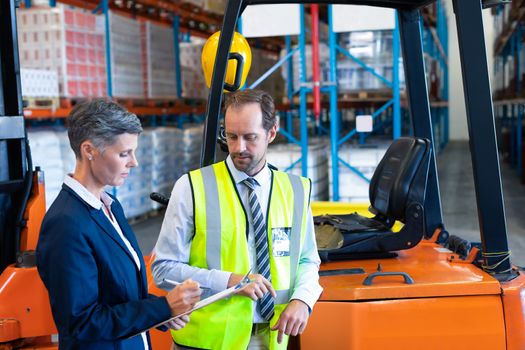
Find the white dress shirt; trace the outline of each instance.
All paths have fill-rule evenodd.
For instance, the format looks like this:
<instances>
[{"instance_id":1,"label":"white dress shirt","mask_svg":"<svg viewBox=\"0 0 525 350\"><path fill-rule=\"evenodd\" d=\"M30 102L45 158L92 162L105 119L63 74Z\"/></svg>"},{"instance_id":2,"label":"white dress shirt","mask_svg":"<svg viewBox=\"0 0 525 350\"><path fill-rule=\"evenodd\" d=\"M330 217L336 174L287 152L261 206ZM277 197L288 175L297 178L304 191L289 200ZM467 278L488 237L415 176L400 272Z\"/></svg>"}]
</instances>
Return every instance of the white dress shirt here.
<instances>
[{"instance_id":1,"label":"white dress shirt","mask_svg":"<svg viewBox=\"0 0 525 350\"><path fill-rule=\"evenodd\" d=\"M95 209L102 210L105 215L108 219L131 254L135 263L140 271L141 267L140 260L137 253L123 233L111 210L111 205L114 201L106 192L102 191L100 200L97 198L90 192L79 182L70 175L67 175L64 180L64 184L70 188L83 200ZM142 332L141 336L143 340L145 350L149 350L146 334L146 332ZM107 210L102 209L104 205Z\"/></svg>"},{"instance_id":2,"label":"white dress shirt","mask_svg":"<svg viewBox=\"0 0 525 350\"><path fill-rule=\"evenodd\" d=\"M193 203L192 191L187 173L179 179L173 189L155 249L156 258L152 266L152 271L155 283L162 288L169 290L173 287L162 280L167 279L182 281L191 278L199 283L202 287L211 289L212 294L226 289L231 272L218 270L209 270L188 265L191 245L194 234ZM312 309L322 291L319 281L318 272L320 262L315 240L313 220L309 209L309 220L307 220L306 235L300 256L297 276L292 294L290 299L298 299L304 302ZM252 268L252 272L256 273L256 260L253 224L248 202L248 188L241 182L249 176L236 169L229 155L225 162L232 175L243 205L248 216L248 237L249 257ZM253 177L259 185L254 188L265 219L267 211L271 185L271 171L266 164L263 169ZM259 313L254 302L254 323L266 322Z\"/></svg>"}]
</instances>

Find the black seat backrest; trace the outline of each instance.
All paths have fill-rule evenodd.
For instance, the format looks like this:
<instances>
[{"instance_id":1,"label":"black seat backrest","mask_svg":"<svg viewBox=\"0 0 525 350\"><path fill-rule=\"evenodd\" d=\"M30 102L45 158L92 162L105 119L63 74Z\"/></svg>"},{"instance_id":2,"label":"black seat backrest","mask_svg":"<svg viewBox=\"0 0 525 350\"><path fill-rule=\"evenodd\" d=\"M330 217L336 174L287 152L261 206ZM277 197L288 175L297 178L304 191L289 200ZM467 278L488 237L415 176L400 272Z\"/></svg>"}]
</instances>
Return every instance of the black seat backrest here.
<instances>
[{"instance_id":1,"label":"black seat backrest","mask_svg":"<svg viewBox=\"0 0 525 350\"><path fill-rule=\"evenodd\" d=\"M425 139L403 137L393 141L375 171L370 183L369 194L371 205L371 211L392 220L398 220L405 223L405 213L409 198L414 191L419 192L425 189L413 188L420 185L421 181L415 181L417 176L423 173L425 177L427 172L418 172L418 169L425 164L430 154L430 142Z\"/></svg>"}]
</instances>

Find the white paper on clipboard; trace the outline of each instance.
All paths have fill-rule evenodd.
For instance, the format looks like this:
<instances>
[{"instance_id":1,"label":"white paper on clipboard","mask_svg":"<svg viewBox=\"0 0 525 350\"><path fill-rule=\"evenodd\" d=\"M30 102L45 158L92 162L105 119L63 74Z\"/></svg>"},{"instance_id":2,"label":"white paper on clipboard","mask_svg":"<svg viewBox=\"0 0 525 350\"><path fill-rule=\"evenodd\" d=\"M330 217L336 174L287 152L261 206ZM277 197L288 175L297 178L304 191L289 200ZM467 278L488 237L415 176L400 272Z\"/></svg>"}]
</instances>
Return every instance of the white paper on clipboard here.
<instances>
[{"instance_id":1,"label":"white paper on clipboard","mask_svg":"<svg viewBox=\"0 0 525 350\"><path fill-rule=\"evenodd\" d=\"M167 323L180 317L191 313L196 310L200 309L217 301L230 297L236 293L242 288L251 282L249 276L251 269L243 276L240 282L236 285L229 288L213 295L196 303L192 309L188 311L175 316L165 321L158 323L150 328L155 328L167 324Z\"/></svg>"}]
</instances>

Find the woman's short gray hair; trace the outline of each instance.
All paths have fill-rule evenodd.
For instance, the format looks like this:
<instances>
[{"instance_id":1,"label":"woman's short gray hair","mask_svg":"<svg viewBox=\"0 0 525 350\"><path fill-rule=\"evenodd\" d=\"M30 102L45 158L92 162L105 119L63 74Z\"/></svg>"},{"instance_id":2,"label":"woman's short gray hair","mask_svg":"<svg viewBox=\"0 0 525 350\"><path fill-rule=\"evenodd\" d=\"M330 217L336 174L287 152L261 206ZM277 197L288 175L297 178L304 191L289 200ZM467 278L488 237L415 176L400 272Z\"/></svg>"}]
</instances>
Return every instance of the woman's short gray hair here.
<instances>
[{"instance_id":1,"label":"woman's short gray hair","mask_svg":"<svg viewBox=\"0 0 525 350\"><path fill-rule=\"evenodd\" d=\"M67 118L68 134L70 145L74 152L77 159L81 159L80 145L87 140L91 141L98 150L103 152L106 146L112 145L116 140L117 136L125 133L134 134L139 134L143 131L140 121L136 115L129 112L121 106L114 102L101 99L94 99L94 100L83 102L76 105L72 110Z\"/></svg>"}]
</instances>

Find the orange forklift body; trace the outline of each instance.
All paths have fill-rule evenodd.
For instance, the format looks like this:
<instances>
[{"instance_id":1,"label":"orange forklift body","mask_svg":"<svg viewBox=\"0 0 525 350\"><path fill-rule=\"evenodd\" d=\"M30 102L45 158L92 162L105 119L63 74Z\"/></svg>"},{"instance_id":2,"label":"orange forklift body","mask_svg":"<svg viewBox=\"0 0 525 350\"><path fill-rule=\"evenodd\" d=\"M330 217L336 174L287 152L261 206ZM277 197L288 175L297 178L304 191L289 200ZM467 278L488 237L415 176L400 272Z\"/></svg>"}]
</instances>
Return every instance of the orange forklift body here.
<instances>
[{"instance_id":1,"label":"orange forklift body","mask_svg":"<svg viewBox=\"0 0 525 350\"><path fill-rule=\"evenodd\" d=\"M40 278L36 267L23 268L12 265L4 270L0 276L0 349L21 348L35 348L42 349L48 346L55 348L51 342L51 335L57 333L51 311L47 290ZM34 172L33 183L31 196L25 211L24 218L28 223L21 233L21 251L35 250L41 225L45 212L45 196L43 172Z\"/></svg>"},{"instance_id":2,"label":"orange forklift body","mask_svg":"<svg viewBox=\"0 0 525 350\"><path fill-rule=\"evenodd\" d=\"M163 332L153 328L150 332L150 337L152 348L153 350L157 350L170 349L173 342L171 334L169 331ZM146 265L146 269L148 288L149 293L159 296L164 296L168 293L161 289L156 286L153 280L151 269L151 265L154 259L154 255L149 256L144 256L144 260Z\"/></svg>"},{"instance_id":3,"label":"orange forklift body","mask_svg":"<svg viewBox=\"0 0 525 350\"><path fill-rule=\"evenodd\" d=\"M437 291L436 296L416 296L418 278L414 276L414 293L410 292L403 297L388 298L388 292L403 290L407 287L398 277L388 277L375 281L369 288L383 291L387 293L382 297L367 299L352 299L356 293L348 293L349 297L344 298L344 291L354 288L363 289L365 286L358 286L365 276L321 277L321 284L325 289L320 301L316 304L306 330L300 338L300 348L304 350L317 349L375 350L380 349L452 349L521 350L525 349L525 276L521 274L514 280L500 284L496 281L491 285L489 276L483 276L483 280L477 281L473 280L464 290L453 281L433 283ZM322 265L323 269L346 268L362 266L361 261ZM471 265L452 266L451 270L462 270L463 275ZM427 244L418 252L439 247L433 244ZM415 266L401 265L405 271L412 271ZM411 256L405 256L403 260L407 262L414 261ZM385 265L384 270L395 267L394 263ZM439 291L450 291L450 295L439 295ZM447 265L447 261L440 258L440 264ZM471 274L474 279L480 277L478 274ZM417 254L419 247L412 249Z\"/></svg>"},{"instance_id":4,"label":"orange forklift body","mask_svg":"<svg viewBox=\"0 0 525 350\"><path fill-rule=\"evenodd\" d=\"M322 344L329 349L365 350L386 349L441 349L452 348L497 350L506 348L506 319L501 294L501 286L498 281L470 264L459 264L448 260L452 253L443 252L442 246L432 243L421 243L411 250L400 252L397 258L380 260L383 271L403 271L413 278L415 284L406 284L401 276L383 276L375 278L369 287L362 284L368 274L377 271L378 260L358 260L323 264L322 271L346 268L363 268L366 274L322 277L321 281L324 291L314 310L306 331L301 337L301 349L320 349ZM520 323L523 331L523 311ZM523 349L525 344L521 342L519 349Z\"/></svg>"},{"instance_id":5,"label":"orange forklift body","mask_svg":"<svg viewBox=\"0 0 525 350\"><path fill-rule=\"evenodd\" d=\"M305 350L322 349L370 350L381 349L481 349L492 350L505 349L512 350L525 349L525 278L523 274L509 282L502 283L472 264L464 261L431 239L423 241L413 249L397 252L397 258L330 262L322 264L321 270L362 269L364 273L321 277L320 281L324 291L315 307L306 330L300 338L300 348ZM312 203L313 215L346 213L356 211L363 216L367 214L366 205L351 206L343 203ZM363 284L366 277L378 270L379 263L383 272L404 272L413 279L414 284L406 284L402 276L377 276L369 286Z\"/></svg>"}]
</instances>

